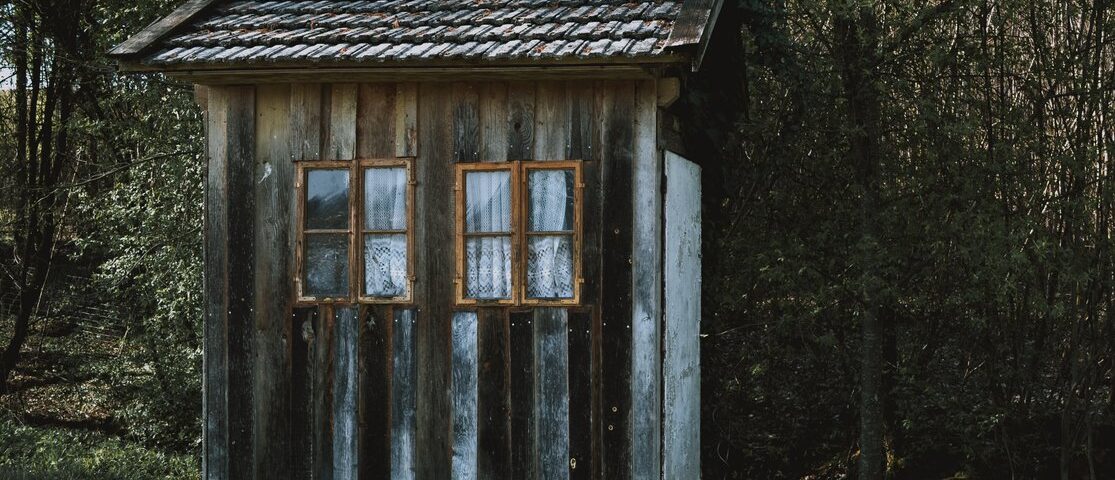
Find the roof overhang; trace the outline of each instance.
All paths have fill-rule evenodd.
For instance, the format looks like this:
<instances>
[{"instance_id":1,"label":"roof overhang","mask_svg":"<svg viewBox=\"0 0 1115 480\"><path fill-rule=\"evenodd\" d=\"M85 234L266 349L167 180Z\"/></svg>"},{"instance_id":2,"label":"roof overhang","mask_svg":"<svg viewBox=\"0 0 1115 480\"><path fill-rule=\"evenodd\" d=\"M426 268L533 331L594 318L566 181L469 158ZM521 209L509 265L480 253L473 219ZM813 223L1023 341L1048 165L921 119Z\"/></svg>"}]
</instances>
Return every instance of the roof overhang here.
<instances>
[{"instance_id":1,"label":"roof overhang","mask_svg":"<svg viewBox=\"0 0 1115 480\"><path fill-rule=\"evenodd\" d=\"M694 71L699 68L723 0L684 0L674 28L666 41L667 54L650 57L618 57L603 59L570 59L486 62L454 60L373 62L332 62L328 61L276 63L228 62L175 65L150 65L143 62L144 57L175 32L199 18L223 1L219 0L189 0L171 13L109 51L108 55L118 61L122 70L128 72L163 72L172 77L201 84L264 83L303 81L346 81L397 80L403 78L418 80L474 79L579 78L644 78L661 76L661 72L688 63Z\"/></svg>"}]
</instances>

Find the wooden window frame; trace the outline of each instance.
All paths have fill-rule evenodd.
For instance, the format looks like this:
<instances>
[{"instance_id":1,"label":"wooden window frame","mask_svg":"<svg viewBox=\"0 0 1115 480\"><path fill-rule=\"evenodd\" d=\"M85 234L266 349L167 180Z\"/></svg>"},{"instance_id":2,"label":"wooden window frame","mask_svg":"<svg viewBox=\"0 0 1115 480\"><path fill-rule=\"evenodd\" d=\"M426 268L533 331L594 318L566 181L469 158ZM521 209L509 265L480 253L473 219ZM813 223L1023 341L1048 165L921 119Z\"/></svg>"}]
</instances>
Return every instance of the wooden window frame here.
<instances>
[{"instance_id":1,"label":"wooden window frame","mask_svg":"<svg viewBox=\"0 0 1115 480\"><path fill-rule=\"evenodd\" d=\"M456 165L455 186L455 238L456 274L454 279L456 305L467 306L575 306L580 305L582 286L584 282L582 270L583 228L583 192L582 161L578 160L562 161L523 161L464 163ZM574 175L574 217L573 232L561 233L572 236L573 246L573 297L562 299L528 298L526 293L528 237L532 235L526 220L529 213L529 173L533 170L572 170ZM511 283L511 297L504 299L486 299L470 298L465 295L465 273L466 269L465 246L468 237L481 235L465 233L465 177L469 172L506 171L510 172L511 196ZM497 236L509 236L506 232Z\"/></svg>"},{"instance_id":2,"label":"wooden window frame","mask_svg":"<svg viewBox=\"0 0 1115 480\"><path fill-rule=\"evenodd\" d=\"M581 167L582 161L521 161L520 172L521 191L527 193L527 197L523 198L519 205L520 217L523 221L519 244L523 252L523 256L519 271L521 288L520 306L575 306L580 304L581 288L584 282L582 270L583 224L583 193L584 187ZM527 258L529 250L528 238L535 234L543 236L550 235L567 235L572 237L573 280L572 278L573 297L565 299L530 298L527 295ZM531 232L528 220L530 214L529 185L530 172L536 170L572 170L574 186L574 216L572 232Z\"/></svg>"},{"instance_id":3,"label":"wooden window frame","mask_svg":"<svg viewBox=\"0 0 1115 480\"><path fill-rule=\"evenodd\" d=\"M414 242L415 221L414 217L416 181L414 177L413 156L384 159L359 159L348 161L297 161L295 186L296 204L296 249L293 282L298 305L340 304L408 304L412 302L416 280ZM376 297L364 295L364 238L366 234L387 233L365 230L364 170L370 168L393 168L404 167L406 171L406 232L394 231L389 233L405 233L407 249L407 278L406 295L395 297ZM321 297L304 295L303 287L305 237L319 233L347 234L349 239L349 292L347 296ZM349 172L349 228L345 231L306 232L305 225L306 180L308 172L314 170L345 170Z\"/></svg>"}]
</instances>

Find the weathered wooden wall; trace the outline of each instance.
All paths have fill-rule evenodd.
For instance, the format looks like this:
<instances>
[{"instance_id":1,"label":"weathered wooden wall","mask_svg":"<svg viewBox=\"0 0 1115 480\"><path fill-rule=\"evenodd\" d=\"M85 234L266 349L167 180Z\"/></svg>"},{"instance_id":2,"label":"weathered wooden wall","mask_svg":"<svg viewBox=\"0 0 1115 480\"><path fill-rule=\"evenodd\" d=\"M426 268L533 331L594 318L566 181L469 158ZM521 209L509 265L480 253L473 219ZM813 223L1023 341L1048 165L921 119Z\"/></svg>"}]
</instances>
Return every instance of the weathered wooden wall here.
<instances>
[{"instance_id":1,"label":"weathered wooden wall","mask_svg":"<svg viewBox=\"0 0 1115 480\"><path fill-rule=\"evenodd\" d=\"M663 167L657 141L657 89L655 80L463 82L268 85L255 87L211 87L208 98L209 164L206 257L205 466L207 479L347 479L662 478L662 467ZM454 164L459 162L583 159L584 196L583 305L573 308L457 308L453 301ZM291 282L294 254L294 162L415 156L415 229L416 281L413 304L389 306L294 305Z\"/></svg>"}]
</instances>

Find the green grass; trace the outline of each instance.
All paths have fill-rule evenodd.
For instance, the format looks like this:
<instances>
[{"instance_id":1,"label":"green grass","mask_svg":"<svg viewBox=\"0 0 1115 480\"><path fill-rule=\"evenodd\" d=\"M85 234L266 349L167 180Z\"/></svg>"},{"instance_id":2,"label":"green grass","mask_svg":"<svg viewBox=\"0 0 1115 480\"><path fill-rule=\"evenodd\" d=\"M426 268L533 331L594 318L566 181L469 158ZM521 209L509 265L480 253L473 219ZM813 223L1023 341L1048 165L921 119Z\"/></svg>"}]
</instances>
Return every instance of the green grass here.
<instances>
[{"instance_id":1,"label":"green grass","mask_svg":"<svg viewBox=\"0 0 1115 480\"><path fill-rule=\"evenodd\" d=\"M200 477L198 459L191 455L169 454L149 449L124 439L97 433L25 426L10 418L0 418L0 480L107 480L196 479Z\"/></svg>"}]
</instances>

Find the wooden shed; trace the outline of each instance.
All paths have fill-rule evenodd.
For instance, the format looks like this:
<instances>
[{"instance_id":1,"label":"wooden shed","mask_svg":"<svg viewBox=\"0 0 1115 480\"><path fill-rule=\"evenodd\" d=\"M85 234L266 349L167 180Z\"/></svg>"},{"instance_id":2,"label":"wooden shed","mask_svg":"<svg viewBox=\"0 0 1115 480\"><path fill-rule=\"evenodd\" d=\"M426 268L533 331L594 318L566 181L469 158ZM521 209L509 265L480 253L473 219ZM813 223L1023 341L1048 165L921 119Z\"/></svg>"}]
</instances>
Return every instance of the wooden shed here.
<instances>
[{"instance_id":1,"label":"wooden shed","mask_svg":"<svg viewBox=\"0 0 1115 480\"><path fill-rule=\"evenodd\" d=\"M164 73L194 84L207 117L208 157L205 232L204 478L208 479L699 479L700 170L685 158L669 108L689 72L697 68L720 4L715 0L496 0L242 1L191 0L110 52L127 71Z\"/></svg>"}]
</instances>

